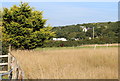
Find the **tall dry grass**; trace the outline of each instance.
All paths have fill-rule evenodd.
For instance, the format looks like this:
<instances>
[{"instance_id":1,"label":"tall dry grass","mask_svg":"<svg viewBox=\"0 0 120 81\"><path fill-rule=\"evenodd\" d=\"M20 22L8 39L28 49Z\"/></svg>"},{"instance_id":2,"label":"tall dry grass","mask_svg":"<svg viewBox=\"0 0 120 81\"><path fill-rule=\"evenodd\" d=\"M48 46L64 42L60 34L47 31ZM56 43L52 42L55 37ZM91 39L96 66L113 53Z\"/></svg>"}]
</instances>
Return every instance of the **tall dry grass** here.
<instances>
[{"instance_id":1,"label":"tall dry grass","mask_svg":"<svg viewBox=\"0 0 120 81\"><path fill-rule=\"evenodd\" d=\"M25 73L26 78L31 79L114 79L118 78L118 48L116 47L117 48L113 47L115 48L98 48L95 50L90 48L74 49L69 49L55 50L37 51L22 51L18 50L16 51L12 51L12 53L18 60L21 66Z\"/></svg>"}]
</instances>

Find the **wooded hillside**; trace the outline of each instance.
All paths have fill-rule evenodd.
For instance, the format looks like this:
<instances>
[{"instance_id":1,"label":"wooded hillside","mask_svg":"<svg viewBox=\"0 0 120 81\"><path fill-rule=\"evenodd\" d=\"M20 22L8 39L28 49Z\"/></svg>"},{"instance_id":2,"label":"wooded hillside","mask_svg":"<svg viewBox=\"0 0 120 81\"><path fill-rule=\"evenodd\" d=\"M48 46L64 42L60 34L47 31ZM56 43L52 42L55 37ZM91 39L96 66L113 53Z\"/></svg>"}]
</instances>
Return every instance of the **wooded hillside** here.
<instances>
[{"instance_id":1,"label":"wooded hillside","mask_svg":"<svg viewBox=\"0 0 120 81\"><path fill-rule=\"evenodd\" d=\"M93 26L94 28L94 38L99 38L112 39L111 43L112 42L117 42L118 38L119 30L120 32L119 28L120 29L118 25L120 24L119 22L105 22L103 23L90 23L82 24L72 25L64 26L54 27L53 30L54 31L56 32L56 38L61 38L63 37L69 39L67 40L71 40L71 38L78 38L79 40L83 39L87 39L91 37L92 39L93 37ZM84 29L82 28L86 28L87 30L86 32L82 30Z\"/></svg>"},{"instance_id":2,"label":"wooded hillside","mask_svg":"<svg viewBox=\"0 0 120 81\"><path fill-rule=\"evenodd\" d=\"M71 25L65 26L53 27L52 31L56 32L56 38L65 38L69 41L51 41L51 42L46 44L45 47L61 47L62 45L62 47L66 46L64 47L79 46L85 44L99 44L114 43L119 43L119 38L118 40L120 29L120 22L103 22L101 23L87 23L83 24ZM77 42L76 40L77 38ZM87 30L84 30L85 29Z\"/></svg>"}]
</instances>

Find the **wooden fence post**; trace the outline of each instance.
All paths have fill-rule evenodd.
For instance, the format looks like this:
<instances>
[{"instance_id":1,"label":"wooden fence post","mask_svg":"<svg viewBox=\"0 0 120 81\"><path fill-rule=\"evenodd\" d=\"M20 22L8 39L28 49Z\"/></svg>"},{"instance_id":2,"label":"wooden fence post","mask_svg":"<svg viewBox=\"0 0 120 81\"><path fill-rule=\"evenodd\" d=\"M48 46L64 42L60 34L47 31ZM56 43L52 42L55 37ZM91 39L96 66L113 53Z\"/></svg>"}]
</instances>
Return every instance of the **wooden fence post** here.
<instances>
[{"instance_id":1,"label":"wooden fence post","mask_svg":"<svg viewBox=\"0 0 120 81\"><path fill-rule=\"evenodd\" d=\"M15 81L19 79L21 80L19 81L22 81L24 78L24 74L22 70L19 65L18 61L17 60L11 53L11 45L9 45L9 48L8 52L9 50L8 55L0 55L0 59L1 58L7 57L8 58L8 62L6 63L0 63L0 67L1 66L7 65L8 67L8 71L0 71L0 81L2 80L2 76L4 75L8 75L8 76L10 80L11 81L11 79L15 79ZM3 73L5 74L2 74Z\"/></svg>"},{"instance_id":2,"label":"wooden fence post","mask_svg":"<svg viewBox=\"0 0 120 81\"><path fill-rule=\"evenodd\" d=\"M9 50L8 50L10 54L11 50L11 45L9 45Z\"/></svg>"},{"instance_id":3,"label":"wooden fence post","mask_svg":"<svg viewBox=\"0 0 120 81\"><path fill-rule=\"evenodd\" d=\"M13 56L12 63L13 74L12 72L13 76L12 74L12 79L17 79L18 71L18 65L16 60Z\"/></svg>"},{"instance_id":4,"label":"wooden fence post","mask_svg":"<svg viewBox=\"0 0 120 81\"><path fill-rule=\"evenodd\" d=\"M11 65L12 57L10 53L11 53L11 45L9 45L8 54L8 71L12 70L11 69ZM8 77L11 77L11 73L10 74L9 72Z\"/></svg>"},{"instance_id":5,"label":"wooden fence post","mask_svg":"<svg viewBox=\"0 0 120 81\"><path fill-rule=\"evenodd\" d=\"M11 54L11 45L9 45L9 53L8 53L8 71L12 70L12 73L11 73L8 76L11 77L11 79L15 79L15 80L21 79L22 80L24 79L24 76L23 75L25 74L23 73L22 69L20 68L19 64L16 58ZM12 75L11 75L12 74Z\"/></svg>"},{"instance_id":6,"label":"wooden fence post","mask_svg":"<svg viewBox=\"0 0 120 81\"><path fill-rule=\"evenodd\" d=\"M109 45L107 42L107 49Z\"/></svg>"},{"instance_id":7,"label":"wooden fence post","mask_svg":"<svg viewBox=\"0 0 120 81\"><path fill-rule=\"evenodd\" d=\"M95 44L94 49L95 50L97 46L97 44Z\"/></svg>"},{"instance_id":8,"label":"wooden fence post","mask_svg":"<svg viewBox=\"0 0 120 81\"><path fill-rule=\"evenodd\" d=\"M9 52L8 54L8 71L12 70L11 69L11 56Z\"/></svg>"}]
</instances>

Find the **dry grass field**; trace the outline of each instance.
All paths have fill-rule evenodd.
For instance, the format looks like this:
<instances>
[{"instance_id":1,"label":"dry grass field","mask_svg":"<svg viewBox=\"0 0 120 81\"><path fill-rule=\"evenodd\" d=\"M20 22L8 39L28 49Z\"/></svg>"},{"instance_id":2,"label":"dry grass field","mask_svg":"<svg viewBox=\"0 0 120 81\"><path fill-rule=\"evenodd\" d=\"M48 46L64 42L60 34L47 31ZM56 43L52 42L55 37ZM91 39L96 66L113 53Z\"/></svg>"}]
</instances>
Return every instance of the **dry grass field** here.
<instances>
[{"instance_id":1,"label":"dry grass field","mask_svg":"<svg viewBox=\"0 0 120 81\"><path fill-rule=\"evenodd\" d=\"M16 51L12 51L12 53L18 60L22 69L24 70L25 76L26 78L31 79L117 79L118 77L118 48L116 47L110 47L108 48L96 48L95 50L92 48L69 49L53 50L49 50L31 51L22 51L18 50Z\"/></svg>"}]
</instances>

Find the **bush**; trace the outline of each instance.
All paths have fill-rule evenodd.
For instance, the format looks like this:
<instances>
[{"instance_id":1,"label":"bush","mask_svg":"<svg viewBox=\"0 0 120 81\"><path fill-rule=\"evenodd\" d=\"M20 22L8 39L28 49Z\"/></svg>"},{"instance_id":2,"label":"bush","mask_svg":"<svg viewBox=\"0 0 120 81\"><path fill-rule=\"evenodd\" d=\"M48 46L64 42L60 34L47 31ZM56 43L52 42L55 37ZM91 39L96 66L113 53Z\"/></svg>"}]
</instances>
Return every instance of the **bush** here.
<instances>
[{"instance_id":1,"label":"bush","mask_svg":"<svg viewBox=\"0 0 120 81\"><path fill-rule=\"evenodd\" d=\"M107 37L103 37L105 38L96 38L91 40L87 39L85 39L77 41L51 41L47 43L44 43L46 44L42 47L71 47L76 46L74 47L82 45L85 44L83 45L88 44L100 44L113 43L117 43L117 38L116 41L112 41L116 39L111 39Z\"/></svg>"},{"instance_id":2,"label":"bush","mask_svg":"<svg viewBox=\"0 0 120 81\"><path fill-rule=\"evenodd\" d=\"M79 42L77 41L51 41L47 43L43 46L46 47L67 47L78 46L79 44Z\"/></svg>"}]
</instances>

